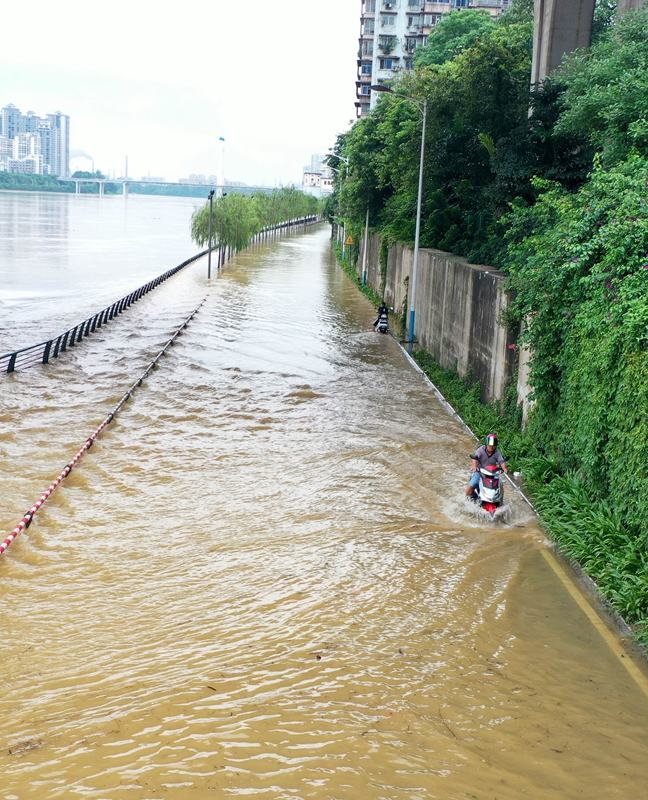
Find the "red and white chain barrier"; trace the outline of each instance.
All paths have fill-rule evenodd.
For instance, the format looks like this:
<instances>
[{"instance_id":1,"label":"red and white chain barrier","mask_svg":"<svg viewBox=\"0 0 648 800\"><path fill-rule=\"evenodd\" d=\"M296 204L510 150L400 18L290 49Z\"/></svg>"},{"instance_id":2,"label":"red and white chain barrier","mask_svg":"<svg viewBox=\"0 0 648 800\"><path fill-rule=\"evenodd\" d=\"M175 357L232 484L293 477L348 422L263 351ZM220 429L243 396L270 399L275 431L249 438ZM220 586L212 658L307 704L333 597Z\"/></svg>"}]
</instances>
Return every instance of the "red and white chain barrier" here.
<instances>
[{"instance_id":1,"label":"red and white chain barrier","mask_svg":"<svg viewBox=\"0 0 648 800\"><path fill-rule=\"evenodd\" d=\"M143 382L149 375L158 362L204 304L206 297L187 318L166 343L163 348L150 363L145 371L127 391L113 410L97 429L92 433L83 446L31 508L26 512L21 520L0 546L0 556L3 554L20 533L28 528L34 516L62 482L70 473L82 457L90 448L106 426L110 424L137 388L141 386Z\"/></svg>"}]
</instances>

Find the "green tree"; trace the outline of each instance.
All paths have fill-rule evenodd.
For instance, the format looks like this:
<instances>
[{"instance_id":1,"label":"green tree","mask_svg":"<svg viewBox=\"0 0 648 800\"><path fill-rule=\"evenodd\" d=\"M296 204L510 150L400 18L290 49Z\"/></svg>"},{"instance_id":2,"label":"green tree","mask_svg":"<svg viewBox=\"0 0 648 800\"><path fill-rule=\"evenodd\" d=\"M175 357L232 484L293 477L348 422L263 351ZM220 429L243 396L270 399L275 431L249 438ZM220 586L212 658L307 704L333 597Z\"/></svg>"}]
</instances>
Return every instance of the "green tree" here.
<instances>
[{"instance_id":1,"label":"green tree","mask_svg":"<svg viewBox=\"0 0 648 800\"><path fill-rule=\"evenodd\" d=\"M451 60L456 56L473 46L481 37L495 26L495 22L487 11L468 9L464 10L456 9L447 14L443 15L440 22L429 35L427 45L415 50L414 61L417 66L439 65Z\"/></svg>"},{"instance_id":2,"label":"green tree","mask_svg":"<svg viewBox=\"0 0 648 800\"><path fill-rule=\"evenodd\" d=\"M214 241L218 246L230 248L235 251L240 251L248 245L253 236L264 228L273 226L285 221L319 213L319 203L316 198L291 187L287 187L266 193L260 192L253 195L245 195L238 193L229 193L213 200L213 233ZM196 210L193 215L191 229L193 239L199 246L208 244L210 205L208 201L202 208Z\"/></svg>"},{"instance_id":3,"label":"green tree","mask_svg":"<svg viewBox=\"0 0 648 800\"><path fill-rule=\"evenodd\" d=\"M633 151L648 155L648 9L628 11L616 25L609 25L589 52L579 52L569 58L559 72L560 79L567 87L561 99L562 112L556 128L559 133L571 135L585 135L596 150L602 153L604 165L611 165L626 158Z\"/></svg>"},{"instance_id":4,"label":"green tree","mask_svg":"<svg viewBox=\"0 0 648 800\"><path fill-rule=\"evenodd\" d=\"M82 171L77 171L71 176L74 178L99 179L104 179L107 177L98 170L94 172Z\"/></svg>"}]
</instances>

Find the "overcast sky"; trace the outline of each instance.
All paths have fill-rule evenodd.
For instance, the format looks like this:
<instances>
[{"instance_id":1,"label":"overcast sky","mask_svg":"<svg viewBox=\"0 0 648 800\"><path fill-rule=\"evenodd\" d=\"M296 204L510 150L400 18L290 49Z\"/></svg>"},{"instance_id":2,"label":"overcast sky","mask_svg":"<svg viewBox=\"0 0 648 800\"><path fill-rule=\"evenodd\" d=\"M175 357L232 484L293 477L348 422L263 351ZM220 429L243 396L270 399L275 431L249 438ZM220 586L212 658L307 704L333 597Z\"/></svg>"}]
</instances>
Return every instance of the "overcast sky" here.
<instances>
[{"instance_id":1,"label":"overcast sky","mask_svg":"<svg viewBox=\"0 0 648 800\"><path fill-rule=\"evenodd\" d=\"M186 0L169 4L144 0L114 0L96 5L83 0L33 1L28 4L5 3L2 14L3 42L0 51L0 107L12 102L24 112L31 109L41 116L59 110L71 116L71 148L93 156L96 168L122 175L125 155L129 157L129 175L136 178L149 174L172 180L194 173L216 174L218 137L225 137L224 171L226 179L267 184L301 182L301 171L312 153L326 152L355 116L354 101L360 0Z\"/></svg>"}]
</instances>

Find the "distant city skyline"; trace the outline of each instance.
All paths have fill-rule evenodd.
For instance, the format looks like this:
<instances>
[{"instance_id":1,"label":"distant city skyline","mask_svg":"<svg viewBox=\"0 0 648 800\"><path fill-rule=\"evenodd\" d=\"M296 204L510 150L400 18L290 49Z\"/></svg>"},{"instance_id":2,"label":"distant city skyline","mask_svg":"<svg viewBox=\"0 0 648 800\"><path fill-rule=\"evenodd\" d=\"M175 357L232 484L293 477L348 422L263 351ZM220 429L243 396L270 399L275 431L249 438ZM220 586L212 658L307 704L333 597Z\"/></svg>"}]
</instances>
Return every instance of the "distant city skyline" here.
<instances>
[{"instance_id":1,"label":"distant city skyline","mask_svg":"<svg viewBox=\"0 0 648 800\"><path fill-rule=\"evenodd\" d=\"M39 118L32 109L23 114L15 104L7 103L0 111L0 171L28 174L45 174L65 177L69 176L69 165L70 117L58 111Z\"/></svg>"}]
</instances>

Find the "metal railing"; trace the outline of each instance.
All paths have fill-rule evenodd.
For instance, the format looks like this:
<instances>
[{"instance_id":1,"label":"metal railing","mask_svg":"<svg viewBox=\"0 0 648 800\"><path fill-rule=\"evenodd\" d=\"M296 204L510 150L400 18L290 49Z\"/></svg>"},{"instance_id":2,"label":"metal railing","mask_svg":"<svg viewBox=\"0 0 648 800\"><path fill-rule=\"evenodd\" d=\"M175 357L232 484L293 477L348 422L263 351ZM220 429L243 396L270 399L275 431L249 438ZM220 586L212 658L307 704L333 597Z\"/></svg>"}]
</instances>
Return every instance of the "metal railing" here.
<instances>
[{"instance_id":1,"label":"metal railing","mask_svg":"<svg viewBox=\"0 0 648 800\"><path fill-rule=\"evenodd\" d=\"M18 369L26 369L37 364L47 364L69 348L76 346L81 341L105 325L153 289L188 265L205 255L209 252L205 250L166 272L100 311L59 335L40 343L17 350L0 356L0 372L11 373Z\"/></svg>"},{"instance_id":2,"label":"metal railing","mask_svg":"<svg viewBox=\"0 0 648 800\"><path fill-rule=\"evenodd\" d=\"M19 349L0 356L0 373L11 373L19 369L23 370L38 364L46 364L79 343L97 330L101 328L149 292L190 264L209 253L208 248L195 255L112 304L59 335L38 344ZM301 228L321 221L321 216L315 215L286 221L263 229L252 238L250 244L261 242L272 236L295 232ZM217 267L221 268L233 253L229 248L222 248L217 245L211 249L218 255Z\"/></svg>"}]
</instances>

